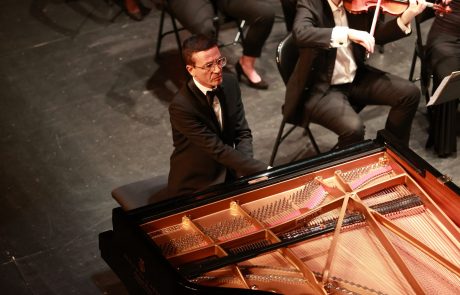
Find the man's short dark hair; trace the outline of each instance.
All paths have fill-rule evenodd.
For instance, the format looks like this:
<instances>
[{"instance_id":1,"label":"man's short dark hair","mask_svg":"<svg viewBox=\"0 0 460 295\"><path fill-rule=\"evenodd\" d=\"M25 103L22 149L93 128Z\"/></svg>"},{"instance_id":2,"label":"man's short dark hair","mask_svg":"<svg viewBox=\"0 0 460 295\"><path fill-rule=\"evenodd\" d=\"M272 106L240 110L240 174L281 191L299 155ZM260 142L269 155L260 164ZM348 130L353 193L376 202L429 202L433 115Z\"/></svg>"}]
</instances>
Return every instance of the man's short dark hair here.
<instances>
[{"instance_id":1,"label":"man's short dark hair","mask_svg":"<svg viewBox=\"0 0 460 295\"><path fill-rule=\"evenodd\" d=\"M194 65L194 61L192 59L192 55L197 52L204 51L217 46L217 42L214 38L210 38L204 35L193 35L188 38L183 42L182 51L182 57L186 65Z\"/></svg>"}]
</instances>

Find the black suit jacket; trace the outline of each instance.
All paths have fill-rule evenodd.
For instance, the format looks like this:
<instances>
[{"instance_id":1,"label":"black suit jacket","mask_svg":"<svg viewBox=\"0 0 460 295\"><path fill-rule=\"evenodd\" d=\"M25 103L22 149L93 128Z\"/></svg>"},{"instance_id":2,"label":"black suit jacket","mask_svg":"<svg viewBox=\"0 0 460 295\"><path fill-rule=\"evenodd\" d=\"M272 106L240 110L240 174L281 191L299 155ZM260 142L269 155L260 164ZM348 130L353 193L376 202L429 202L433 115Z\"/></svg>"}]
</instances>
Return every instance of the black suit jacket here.
<instances>
[{"instance_id":1,"label":"black suit jacket","mask_svg":"<svg viewBox=\"0 0 460 295\"><path fill-rule=\"evenodd\" d=\"M288 122L301 125L309 122L309 114L303 110L313 110L317 102L329 87L333 72L337 49L330 47L331 35L335 24L332 12L327 0L298 0L297 5L297 10L292 32L299 49L299 58L295 68L287 84L285 102L283 109L283 115ZM384 44L407 36L399 27L395 18L390 17L389 21L383 22L380 18L377 24L374 35L377 44ZM369 31L371 27L373 16L373 12L358 14L347 13L348 24L350 28L358 30ZM358 72L364 70L376 70L364 64L366 51L363 46L353 43L353 54L358 67Z\"/></svg>"},{"instance_id":2,"label":"black suit jacket","mask_svg":"<svg viewBox=\"0 0 460 295\"><path fill-rule=\"evenodd\" d=\"M252 140L252 135L246 120L238 82L232 74L223 73L222 91L218 95L221 106L223 123L223 130L221 130L215 115L205 96L196 86L192 79L185 84L174 98L169 107L170 118L172 130L174 149L170 159L170 170L168 182L168 191L171 196L183 195L201 190L209 186L267 169L267 165L253 159Z\"/></svg>"}]
</instances>

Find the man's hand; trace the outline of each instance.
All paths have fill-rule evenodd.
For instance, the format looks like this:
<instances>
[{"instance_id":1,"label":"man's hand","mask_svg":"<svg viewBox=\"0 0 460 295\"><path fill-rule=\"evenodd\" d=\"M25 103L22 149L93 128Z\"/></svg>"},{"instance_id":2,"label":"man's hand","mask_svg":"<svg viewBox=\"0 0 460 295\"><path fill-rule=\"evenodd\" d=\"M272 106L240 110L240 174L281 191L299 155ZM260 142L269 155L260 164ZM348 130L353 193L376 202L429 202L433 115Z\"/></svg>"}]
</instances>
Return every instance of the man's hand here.
<instances>
[{"instance_id":1,"label":"man's hand","mask_svg":"<svg viewBox=\"0 0 460 295\"><path fill-rule=\"evenodd\" d=\"M349 40L362 46L368 51L366 52L372 53L374 52L375 40L375 38L367 32L365 31L355 30L353 29L349 29L348 34L348 38Z\"/></svg>"},{"instance_id":2,"label":"man's hand","mask_svg":"<svg viewBox=\"0 0 460 295\"><path fill-rule=\"evenodd\" d=\"M425 0L409 0L409 5L407 9L400 15L400 18L402 22L405 26L407 26L412 22L413 18L422 12L426 8L427 4Z\"/></svg>"}]
</instances>

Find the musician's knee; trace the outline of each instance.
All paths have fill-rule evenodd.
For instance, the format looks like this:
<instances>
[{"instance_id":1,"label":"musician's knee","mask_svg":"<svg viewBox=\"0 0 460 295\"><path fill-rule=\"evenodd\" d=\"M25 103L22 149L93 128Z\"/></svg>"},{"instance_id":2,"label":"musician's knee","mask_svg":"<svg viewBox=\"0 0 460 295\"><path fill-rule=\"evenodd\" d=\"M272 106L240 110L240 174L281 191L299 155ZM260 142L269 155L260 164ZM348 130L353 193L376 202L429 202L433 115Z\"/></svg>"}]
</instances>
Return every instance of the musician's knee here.
<instances>
[{"instance_id":1,"label":"musician's knee","mask_svg":"<svg viewBox=\"0 0 460 295\"><path fill-rule=\"evenodd\" d=\"M341 147L355 143L364 140L365 127L359 116L356 116L343 121L342 129L339 135L339 141L338 145Z\"/></svg>"}]
</instances>

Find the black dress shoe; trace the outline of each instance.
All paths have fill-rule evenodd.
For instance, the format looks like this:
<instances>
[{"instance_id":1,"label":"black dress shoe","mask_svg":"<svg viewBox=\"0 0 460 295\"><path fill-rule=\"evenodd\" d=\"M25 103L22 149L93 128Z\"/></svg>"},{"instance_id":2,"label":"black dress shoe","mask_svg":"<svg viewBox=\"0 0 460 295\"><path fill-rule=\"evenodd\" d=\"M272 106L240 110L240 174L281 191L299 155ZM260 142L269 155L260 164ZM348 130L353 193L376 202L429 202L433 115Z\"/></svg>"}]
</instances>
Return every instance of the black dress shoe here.
<instances>
[{"instance_id":1,"label":"black dress shoe","mask_svg":"<svg viewBox=\"0 0 460 295\"><path fill-rule=\"evenodd\" d=\"M241 81L241 76L244 76L248 85L249 86L256 89L268 89L269 84L262 79L258 82L256 83L252 82L243 70L242 67L238 61L235 65L235 69L237 74L238 81Z\"/></svg>"}]
</instances>

